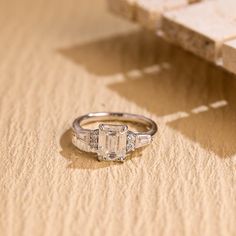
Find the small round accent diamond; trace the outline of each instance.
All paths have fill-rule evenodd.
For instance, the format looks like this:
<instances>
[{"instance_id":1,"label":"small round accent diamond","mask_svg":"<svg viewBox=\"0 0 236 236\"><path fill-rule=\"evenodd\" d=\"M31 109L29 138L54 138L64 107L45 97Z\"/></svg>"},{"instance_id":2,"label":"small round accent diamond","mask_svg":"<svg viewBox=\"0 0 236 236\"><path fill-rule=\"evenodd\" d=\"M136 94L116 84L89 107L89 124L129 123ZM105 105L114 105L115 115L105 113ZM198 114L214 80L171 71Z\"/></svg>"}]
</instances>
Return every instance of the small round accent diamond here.
<instances>
[{"instance_id":1,"label":"small round accent diamond","mask_svg":"<svg viewBox=\"0 0 236 236\"><path fill-rule=\"evenodd\" d=\"M131 132L133 131L128 131L127 138L127 144L126 148L127 152L134 151L135 149L136 136L135 133Z\"/></svg>"},{"instance_id":2,"label":"small round accent diamond","mask_svg":"<svg viewBox=\"0 0 236 236\"><path fill-rule=\"evenodd\" d=\"M90 136L90 144L89 144L91 148L91 149L96 150L97 150L98 146L98 141L99 131L98 129L96 130L91 131Z\"/></svg>"}]
</instances>

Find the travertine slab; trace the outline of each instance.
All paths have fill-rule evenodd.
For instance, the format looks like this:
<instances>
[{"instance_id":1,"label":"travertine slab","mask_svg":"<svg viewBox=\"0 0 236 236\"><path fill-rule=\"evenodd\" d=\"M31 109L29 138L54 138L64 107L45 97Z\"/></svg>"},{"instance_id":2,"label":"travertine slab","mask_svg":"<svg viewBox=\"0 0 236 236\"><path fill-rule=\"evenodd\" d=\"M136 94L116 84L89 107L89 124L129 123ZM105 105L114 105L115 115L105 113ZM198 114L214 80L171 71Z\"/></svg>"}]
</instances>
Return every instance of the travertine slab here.
<instances>
[{"instance_id":1,"label":"travertine slab","mask_svg":"<svg viewBox=\"0 0 236 236\"><path fill-rule=\"evenodd\" d=\"M131 20L133 20L137 21L143 26L152 30L154 30L161 25L161 20L163 12L180 7L186 6L188 4L198 2L202 0L107 0L109 8L111 11L122 16Z\"/></svg>"},{"instance_id":2,"label":"travertine slab","mask_svg":"<svg viewBox=\"0 0 236 236\"><path fill-rule=\"evenodd\" d=\"M236 74L236 40L231 40L233 41L229 41L223 45L223 64L224 68Z\"/></svg>"},{"instance_id":3,"label":"travertine slab","mask_svg":"<svg viewBox=\"0 0 236 236\"><path fill-rule=\"evenodd\" d=\"M235 17L236 1L232 0L206 0L201 2L200 0L146 0L108 0L111 9L117 13L135 21L144 27L152 30L161 32L168 40L201 57L210 61L216 62L217 64L222 65L222 57L224 57L224 67L228 70L235 73L234 63L230 61L234 53L234 49L228 41L230 41L236 38L236 22ZM222 47L225 42L224 51L222 55ZM195 3L196 4L188 5L191 3Z\"/></svg>"},{"instance_id":4,"label":"travertine slab","mask_svg":"<svg viewBox=\"0 0 236 236\"><path fill-rule=\"evenodd\" d=\"M215 1L208 1L191 5L185 8L165 13L164 15L162 28L166 37L171 41L192 52L210 61L218 61L216 60L222 56L222 44L228 40L236 37L236 19L235 17L236 1L230 0L217 0Z\"/></svg>"},{"instance_id":5,"label":"travertine slab","mask_svg":"<svg viewBox=\"0 0 236 236\"><path fill-rule=\"evenodd\" d=\"M155 30L161 26L161 21L163 12L185 6L188 4L188 0L137 0L136 6L136 18L139 23L143 26L149 29L154 30Z\"/></svg>"}]
</instances>

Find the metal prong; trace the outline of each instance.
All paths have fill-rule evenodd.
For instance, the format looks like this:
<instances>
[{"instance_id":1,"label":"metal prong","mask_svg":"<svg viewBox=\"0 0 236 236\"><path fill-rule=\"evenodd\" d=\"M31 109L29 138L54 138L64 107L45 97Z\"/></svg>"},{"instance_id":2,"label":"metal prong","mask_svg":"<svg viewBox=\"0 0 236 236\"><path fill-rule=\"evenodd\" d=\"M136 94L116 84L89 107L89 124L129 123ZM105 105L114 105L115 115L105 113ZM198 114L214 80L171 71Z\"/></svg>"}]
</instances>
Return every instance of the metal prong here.
<instances>
[{"instance_id":1,"label":"metal prong","mask_svg":"<svg viewBox=\"0 0 236 236\"><path fill-rule=\"evenodd\" d=\"M120 156L117 160L120 162L124 163L126 158L123 156L121 158Z\"/></svg>"},{"instance_id":2,"label":"metal prong","mask_svg":"<svg viewBox=\"0 0 236 236\"><path fill-rule=\"evenodd\" d=\"M104 158L101 156L99 156L97 157L98 161L104 161Z\"/></svg>"}]
</instances>

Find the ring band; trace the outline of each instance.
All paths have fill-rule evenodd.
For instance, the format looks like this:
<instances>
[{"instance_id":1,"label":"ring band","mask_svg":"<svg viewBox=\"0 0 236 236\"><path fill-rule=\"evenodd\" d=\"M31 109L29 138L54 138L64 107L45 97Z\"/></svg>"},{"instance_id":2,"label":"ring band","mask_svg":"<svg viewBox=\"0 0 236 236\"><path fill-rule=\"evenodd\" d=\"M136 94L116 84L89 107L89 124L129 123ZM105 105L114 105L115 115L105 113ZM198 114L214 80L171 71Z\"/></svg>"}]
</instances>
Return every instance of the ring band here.
<instances>
[{"instance_id":1,"label":"ring band","mask_svg":"<svg viewBox=\"0 0 236 236\"><path fill-rule=\"evenodd\" d=\"M152 120L144 116L133 114L125 113L103 112L97 112L93 113L89 113L85 115L79 117L73 122L72 126L73 132L72 143L78 148L83 151L97 153L98 155L98 160L102 161L124 161L127 154L136 149L147 145L152 142L153 138L157 131L157 127L156 123ZM81 126L92 122L105 121L109 121L114 121L135 122L146 126L147 130L146 132L136 132L129 130L127 125L120 125L108 124L100 123L98 129L86 129Z\"/></svg>"}]
</instances>

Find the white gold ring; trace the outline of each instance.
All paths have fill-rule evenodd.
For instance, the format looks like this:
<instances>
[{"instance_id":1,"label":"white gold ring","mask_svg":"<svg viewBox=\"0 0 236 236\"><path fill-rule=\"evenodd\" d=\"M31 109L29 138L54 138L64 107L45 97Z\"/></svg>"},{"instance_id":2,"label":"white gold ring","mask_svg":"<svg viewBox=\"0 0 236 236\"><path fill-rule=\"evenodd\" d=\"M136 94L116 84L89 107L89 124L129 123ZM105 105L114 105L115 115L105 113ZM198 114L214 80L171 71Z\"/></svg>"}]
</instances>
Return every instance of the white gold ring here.
<instances>
[{"instance_id":1,"label":"white gold ring","mask_svg":"<svg viewBox=\"0 0 236 236\"><path fill-rule=\"evenodd\" d=\"M74 121L72 126L73 132L72 143L78 148L83 151L87 152L98 153L98 160L103 161L125 161L127 154L128 154L138 148L144 147L152 142L153 138L157 131L157 127L156 123L152 120L143 116L134 114L124 113L102 112L98 112L94 113L90 113L83 116L79 117ZM133 122L141 124L145 126L147 130L144 132L137 132L129 130L127 125L123 124L118 125L101 123L97 129L86 129L82 127L82 126L92 122L109 121L124 121Z\"/></svg>"}]
</instances>

